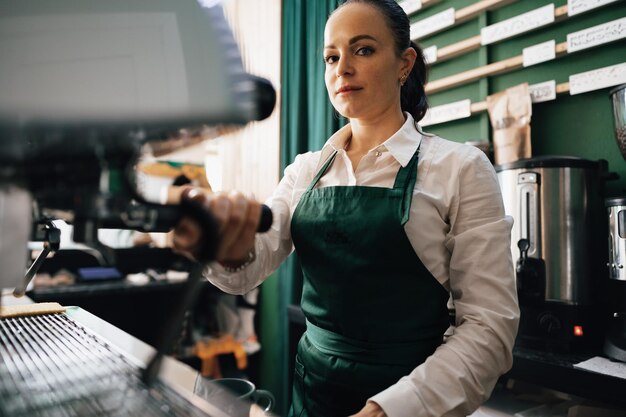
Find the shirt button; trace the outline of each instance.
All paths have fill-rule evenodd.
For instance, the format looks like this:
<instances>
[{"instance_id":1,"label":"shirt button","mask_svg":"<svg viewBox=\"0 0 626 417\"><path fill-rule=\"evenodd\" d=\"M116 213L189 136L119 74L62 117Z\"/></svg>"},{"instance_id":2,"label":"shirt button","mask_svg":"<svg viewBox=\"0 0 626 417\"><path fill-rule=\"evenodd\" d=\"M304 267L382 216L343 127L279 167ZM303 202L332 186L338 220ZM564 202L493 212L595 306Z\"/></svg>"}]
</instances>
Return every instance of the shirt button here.
<instances>
[{"instance_id":1,"label":"shirt button","mask_svg":"<svg viewBox=\"0 0 626 417\"><path fill-rule=\"evenodd\" d=\"M376 157L379 157L383 154L379 151L376 151L375 154Z\"/></svg>"}]
</instances>

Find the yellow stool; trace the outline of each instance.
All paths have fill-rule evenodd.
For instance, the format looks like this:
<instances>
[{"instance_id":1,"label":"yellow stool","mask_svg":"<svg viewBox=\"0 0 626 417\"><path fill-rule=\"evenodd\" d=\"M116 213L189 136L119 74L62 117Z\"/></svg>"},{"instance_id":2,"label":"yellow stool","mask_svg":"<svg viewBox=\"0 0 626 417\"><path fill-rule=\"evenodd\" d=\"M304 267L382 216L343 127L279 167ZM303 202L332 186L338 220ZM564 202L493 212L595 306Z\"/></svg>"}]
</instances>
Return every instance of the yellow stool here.
<instances>
[{"instance_id":1,"label":"yellow stool","mask_svg":"<svg viewBox=\"0 0 626 417\"><path fill-rule=\"evenodd\" d=\"M236 360L237 368L241 370L247 368L247 355L242 345L233 339L232 335L228 334L218 338L205 341L197 341L193 350L195 355L200 358L202 363L201 368L201 375L208 378L221 378L222 376L217 359L219 355L232 353Z\"/></svg>"}]
</instances>

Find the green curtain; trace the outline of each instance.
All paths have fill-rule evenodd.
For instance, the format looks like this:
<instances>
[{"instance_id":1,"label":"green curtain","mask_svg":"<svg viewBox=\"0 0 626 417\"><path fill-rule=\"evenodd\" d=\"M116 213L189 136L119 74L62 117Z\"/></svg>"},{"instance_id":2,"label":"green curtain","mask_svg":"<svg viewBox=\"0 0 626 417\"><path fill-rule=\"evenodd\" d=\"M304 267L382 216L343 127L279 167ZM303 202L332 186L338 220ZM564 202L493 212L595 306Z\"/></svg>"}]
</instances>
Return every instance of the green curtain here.
<instances>
[{"instance_id":1,"label":"green curtain","mask_svg":"<svg viewBox=\"0 0 626 417\"><path fill-rule=\"evenodd\" d=\"M297 154L321 148L330 135L345 123L334 111L327 96L324 80L323 45L323 35L326 19L341 1L337 0L284 0L282 4L282 34L281 125L281 173L294 159ZM276 412L280 415L286 415L291 391L290 381L289 342L287 306L291 304L299 304L302 284L301 272L296 256L292 255L280 268L273 279L268 279L263 285L261 293L262 337L261 341L265 356L261 370L264 387L275 393L278 401Z\"/></svg>"}]
</instances>

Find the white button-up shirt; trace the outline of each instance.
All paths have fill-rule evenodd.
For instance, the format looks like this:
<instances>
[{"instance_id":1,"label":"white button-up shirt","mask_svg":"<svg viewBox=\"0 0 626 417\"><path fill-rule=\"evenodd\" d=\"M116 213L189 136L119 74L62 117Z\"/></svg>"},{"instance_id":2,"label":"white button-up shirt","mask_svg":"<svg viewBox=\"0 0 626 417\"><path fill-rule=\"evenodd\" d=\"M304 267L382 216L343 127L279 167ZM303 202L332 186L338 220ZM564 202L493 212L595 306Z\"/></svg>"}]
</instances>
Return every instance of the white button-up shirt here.
<instances>
[{"instance_id":1,"label":"white button-up shirt","mask_svg":"<svg viewBox=\"0 0 626 417\"><path fill-rule=\"evenodd\" d=\"M467 416L488 398L499 376L512 366L512 350L517 330L519 314L510 244L511 218L505 215L499 185L493 167L483 152L474 147L460 144L417 131L412 116L405 112L406 122L393 136L364 155L354 171L344 147L352 132L349 124L335 133L319 151L302 154L287 168L274 194L267 203L273 211L274 221L270 231L256 236L256 260L241 272L228 274L216 262L207 267L207 278L225 292L243 294L257 286L280 265L293 250L290 230L292 215L302 195L324 162L336 150L338 154L334 162L318 183L317 187L354 185L392 188L400 166L406 166L420 144L417 180L415 185L409 219L405 226L406 234L416 253L427 269L450 294L456 314L456 324L451 335L427 360L408 375L371 399L379 404L389 417L448 416ZM390 283L389 291L403 291Z\"/></svg>"}]
</instances>

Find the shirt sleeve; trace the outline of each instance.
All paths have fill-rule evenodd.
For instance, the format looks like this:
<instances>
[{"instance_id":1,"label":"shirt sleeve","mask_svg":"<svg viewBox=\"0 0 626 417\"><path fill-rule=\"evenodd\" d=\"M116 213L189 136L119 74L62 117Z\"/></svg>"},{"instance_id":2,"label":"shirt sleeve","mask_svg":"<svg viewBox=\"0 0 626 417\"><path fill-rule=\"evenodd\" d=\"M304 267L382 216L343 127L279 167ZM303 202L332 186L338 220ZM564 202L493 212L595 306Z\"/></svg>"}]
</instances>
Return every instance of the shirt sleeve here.
<instances>
[{"instance_id":1,"label":"shirt sleeve","mask_svg":"<svg viewBox=\"0 0 626 417\"><path fill-rule=\"evenodd\" d=\"M390 417L467 416L477 409L489 396L498 378L512 367L512 351L518 327L519 311L510 246L512 218L505 216L500 188L493 167L482 153L470 152L463 162L458 175L457 188L448 212L450 229L444 243L449 252L449 285L456 312L456 325L451 336L421 365L397 383L370 399L378 403Z\"/></svg>"},{"instance_id":2,"label":"shirt sleeve","mask_svg":"<svg viewBox=\"0 0 626 417\"><path fill-rule=\"evenodd\" d=\"M293 250L290 230L292 214L292 207L298 202L294 202L294 187L305 163L305 155L297 155L293 163L286 168L283 176L272 196L266 203L272 209L273 221L271 228L266 232L257 234L255 240L255 249L256 259L243 270L235 273L226 272L218 262L210 262L205 269L204 274L209 281L223 291L232 294L245 294L262 283L265 279L274 272Z\"/></svg>"}]
</instances>

